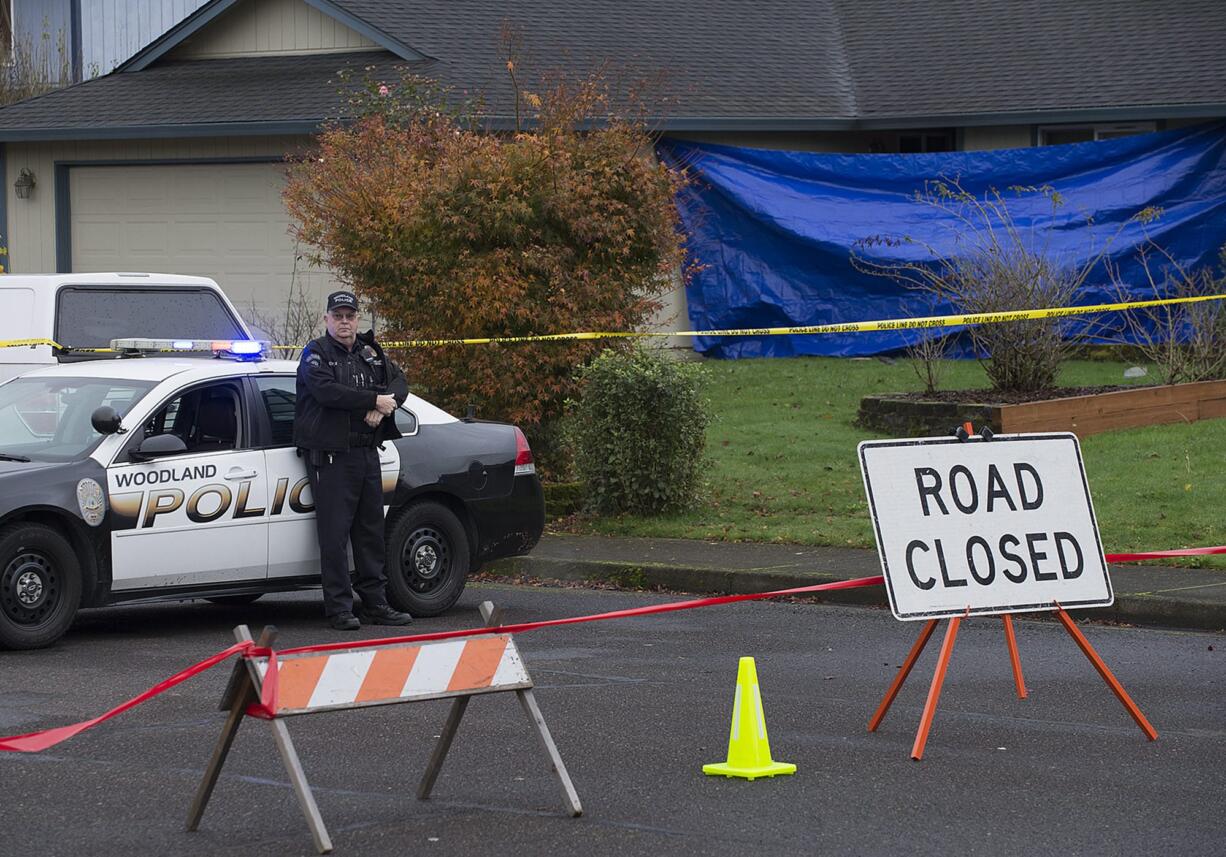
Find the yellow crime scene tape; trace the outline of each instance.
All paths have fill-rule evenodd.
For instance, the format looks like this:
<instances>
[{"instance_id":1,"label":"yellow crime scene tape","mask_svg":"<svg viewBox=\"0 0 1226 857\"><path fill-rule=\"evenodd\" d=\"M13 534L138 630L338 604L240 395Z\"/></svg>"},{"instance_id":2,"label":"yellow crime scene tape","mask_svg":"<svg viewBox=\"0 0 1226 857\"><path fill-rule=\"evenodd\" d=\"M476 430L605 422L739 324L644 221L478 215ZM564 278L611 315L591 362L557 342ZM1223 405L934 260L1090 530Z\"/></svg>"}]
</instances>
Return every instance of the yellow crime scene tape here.
<instances>
[{"instance_id":1,"label":"yellow crime scene tape","mask_svg":"<svg viewBox=\"0 0 1226 857\"><path fill-rule=\"evenodd\" d=\"M396 341L379 343L385 348L395 349L457 345L511 344L534 342L577 341L622 338L672 337L676 336L707 337L843 334L847 333L964 326L1034 320L1221 300L1226 299L1226 294L1170 298L1080 306L891 319L803 326L708 330L609 332L594 331L520 336ZM17 340L0 340L0 348L48 346L60 351L78 353L112 353L114 349L103 347L74 347L62 345L50 339L21 339ZM274 350L299 350L304 345L271 345Z\"/></svg>"}]
</instances>

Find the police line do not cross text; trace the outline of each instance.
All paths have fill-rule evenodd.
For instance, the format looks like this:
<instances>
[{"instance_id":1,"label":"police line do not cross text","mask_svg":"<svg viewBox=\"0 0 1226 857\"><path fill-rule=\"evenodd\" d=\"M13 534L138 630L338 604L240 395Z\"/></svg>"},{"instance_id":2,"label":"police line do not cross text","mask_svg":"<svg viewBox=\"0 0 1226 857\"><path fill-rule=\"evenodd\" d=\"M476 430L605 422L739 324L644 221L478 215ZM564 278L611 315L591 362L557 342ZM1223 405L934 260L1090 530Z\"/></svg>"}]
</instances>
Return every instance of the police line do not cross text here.
<instances>
[{"instance_id":1,"label":"police line do not cross text","mask_svg":"<svg viewBox=\"0 0 1226 857\"><path fill-rule=\"evenodd\" d=\"M920 619L1017 612L1111 605L1113 596L1077 440L1073 434L1000 435L990 442L938 438L903 441L867 441L860 444L859 455L892 610L898 619Z\"/></svg>"}]
</instances>

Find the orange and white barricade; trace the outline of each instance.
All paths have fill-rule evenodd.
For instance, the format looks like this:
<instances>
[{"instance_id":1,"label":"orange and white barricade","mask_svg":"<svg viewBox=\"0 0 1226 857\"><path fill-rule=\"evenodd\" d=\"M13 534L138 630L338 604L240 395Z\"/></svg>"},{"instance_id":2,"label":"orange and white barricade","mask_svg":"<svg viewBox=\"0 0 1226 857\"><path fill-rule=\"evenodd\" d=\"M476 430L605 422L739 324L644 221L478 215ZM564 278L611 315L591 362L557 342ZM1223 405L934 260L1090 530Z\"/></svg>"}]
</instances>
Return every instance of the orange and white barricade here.
<instances>
[{"instance_id":1,"label":"orange and white barricade","mask_svg":"<svg viewBox=\"0 0 1226 857\"><path fill-rule=\"evenodd\" d=\"M567 810L573 817L582 814L580 801L534 697L532 682L511 634L490 634L448 640L367 645L330 651L289 654L278 658L274 715L268 722L319 851L327 854L333 847L286 727L285 718L328 711L448 698L455 700L418 788L417 798L427 800L470 700L475 695L514 691L547 752L560 785ZM249 706L259 701L269 666L268 657L251 657L237 664L220 706L230 713L191 807L187 825L189 832L197 829L232 742ZM277 635L275 628L267 627L257 645L269 647ZM238 641L252 640L247 626L234 629ZM493 618L494 608L487 601L481 608L487 623Z\"/></svg>"}]
</instances>

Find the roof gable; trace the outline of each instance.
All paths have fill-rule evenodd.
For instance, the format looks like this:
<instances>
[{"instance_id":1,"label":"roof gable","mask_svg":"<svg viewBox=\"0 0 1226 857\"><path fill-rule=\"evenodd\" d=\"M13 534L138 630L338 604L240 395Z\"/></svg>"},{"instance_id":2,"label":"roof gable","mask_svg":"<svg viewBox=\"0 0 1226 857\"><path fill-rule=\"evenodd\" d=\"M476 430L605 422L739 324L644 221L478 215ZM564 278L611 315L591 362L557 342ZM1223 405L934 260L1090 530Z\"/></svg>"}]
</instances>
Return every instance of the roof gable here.
<instances>
[{"instance_id":1,"label":"roof gable","mask_svg":"<svg viewBox=\"0 0 1226 857\"><path fill-rule=\"evenodd\" d=\"M211 0L117 68L117 72L142 71L162 59L201 59L205 58L365 50L380 47L407 61L423 61L427 56L364 18L330 0Z\"/></svg>"},{"instance_id":2,"label":"roof gable","mask_svg":"<svg viewBox=\"0 0 1226 857\"><path fill-rule=\"evenodd\" d=\"M225 59L248 56L347 52L380 48L375 42L301 0L240 0L237 4L210 24L187 38L164 55L160 61Z\"/></svg>"}]
</instances>

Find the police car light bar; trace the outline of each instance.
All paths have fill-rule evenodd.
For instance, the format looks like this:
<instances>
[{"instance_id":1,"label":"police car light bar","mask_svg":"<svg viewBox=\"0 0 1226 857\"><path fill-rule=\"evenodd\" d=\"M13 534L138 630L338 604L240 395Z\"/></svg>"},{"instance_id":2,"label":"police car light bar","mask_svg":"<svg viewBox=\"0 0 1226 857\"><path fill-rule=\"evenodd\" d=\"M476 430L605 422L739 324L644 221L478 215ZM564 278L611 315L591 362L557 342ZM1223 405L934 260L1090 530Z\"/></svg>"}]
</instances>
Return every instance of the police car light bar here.
<instances>
[{"instance_id":1,"label":"police car light bar","mask_svg":"<svg viewBox=\"0 0 1226 857\"><path fill-rule=\"evenodd\" d=\"M250 340L234 340L230 342L227 350L236 355L256 355L260 354L264 351L266 344L258 341Z\"/></svg>"},{"instance_id":2,"label":"police car light bar","mask_svg":"<svg viewBox=\"0 0 1226 857\"><path fill-rule=\"evenodd\" d=\"M110 341L110 348L116 351L133 352L208 352L220 357L230 357L238 359L260 359L269 349L269 343L264 341L240 339L219 340L207 339L166 339L144 338L121 338Z\"/></svg>"}]
</instances>

